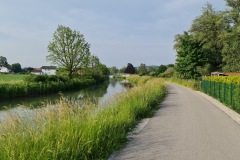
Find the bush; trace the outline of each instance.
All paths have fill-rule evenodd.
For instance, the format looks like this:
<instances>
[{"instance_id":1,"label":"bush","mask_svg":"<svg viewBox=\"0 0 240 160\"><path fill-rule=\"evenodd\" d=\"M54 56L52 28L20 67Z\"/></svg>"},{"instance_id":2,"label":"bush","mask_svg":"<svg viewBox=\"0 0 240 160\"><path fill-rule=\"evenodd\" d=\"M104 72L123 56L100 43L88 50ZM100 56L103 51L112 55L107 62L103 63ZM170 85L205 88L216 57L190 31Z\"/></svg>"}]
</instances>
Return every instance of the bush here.
<instances>
[{"instance_id":1,"label":"bush","mask_svg":"<svg viewBox=\"0 0 240 160\"><path fill-rule=\"evenodd\" d=\"M217 99L239 113L240 113L240 76L230 76L222 77L218 76L220 77L205 77L202 81L201 87L202 91Z\"/></svg>"}]
</instances>

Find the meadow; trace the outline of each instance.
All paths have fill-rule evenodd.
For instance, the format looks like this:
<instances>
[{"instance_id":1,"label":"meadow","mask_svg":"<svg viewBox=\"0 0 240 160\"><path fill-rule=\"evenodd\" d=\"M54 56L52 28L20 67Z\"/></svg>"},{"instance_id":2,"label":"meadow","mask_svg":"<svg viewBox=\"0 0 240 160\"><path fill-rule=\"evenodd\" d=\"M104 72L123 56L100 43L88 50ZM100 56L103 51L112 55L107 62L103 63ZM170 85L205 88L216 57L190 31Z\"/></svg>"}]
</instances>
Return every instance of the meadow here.
<instances>
[{"instance_id":1,"label":"meadow","mask_svg":"<svg viewBox=\"0 0 240 160\"><path fill-rule=\"evenodd\" d=\"M29 75L17 74L0 74L0 83L15 82L23 82L24 81L24 77L25 78Z\"/></svg>"},{"instance_id":2,"label":"meadow","mask_svg":"<svg viewBox=\"0 0 240 160\"><path fill-rule=\"evenodd\" d=\"M64 159L72 160L79 159L106 159L110 154L124 146L127 141L127 135L142 118L152 116L153 112L157 109L167 93L167 91L163 81L157 78L138 77L140 78L134 80L141 84L127 91L127 93L121 93L112 98L110 102L104 106L97 106L86 101L82 106L73 101L68 101L61 99L59 101L55 106L55 108L49 107L37 113L36 117L30 120L23 120L16 116L9 116L9 119L5 122L0 124L0 159L15 159L28 160L53 159L53 160Z\"/></svg>"}]
</instances>

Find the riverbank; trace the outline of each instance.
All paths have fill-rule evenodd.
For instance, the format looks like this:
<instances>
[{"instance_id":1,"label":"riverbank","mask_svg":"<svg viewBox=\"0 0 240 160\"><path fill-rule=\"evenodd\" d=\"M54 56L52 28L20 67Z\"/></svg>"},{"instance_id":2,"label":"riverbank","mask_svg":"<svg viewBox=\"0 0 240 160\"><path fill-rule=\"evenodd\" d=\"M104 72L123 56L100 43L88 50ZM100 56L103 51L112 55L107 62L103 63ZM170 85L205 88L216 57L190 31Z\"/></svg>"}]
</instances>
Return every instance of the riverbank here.
<instances>
[{"instance_id":1,"label":"riverbank","mask_svg":"<svg viewBox=\"0 0 240 160\"><path fill-rule=\"evenodd\" d=\"M14 81L1 81L0 84L0 99L4 100L6 99L10 99L24 97L30 97L48 94L50 93L54 93L62 91L74 90L83 88L98 84L108 79L100 79L102 80L91 78L75 78L70 80L65 77L59 76L54 76L40 75L36 76L34 75L30 75L25 77L23 78L25 79Z\"/></svg>"},{"instance_id":2,"label":"riverbank","mask_svg":"<svg viewBox=\"0 0 240 160\"><path fill-rule=\"evenodd\" d=\"M127 140L127 133L132 130L140 119L151 115L156 108L166 95L166 88L162 80L154 78L144 82L146 84L130 89L127 93L116 95L106 106L98 107L96 105L86 102L81 107L73 101L66 101L62 99L56 104L56 108L52 109L50 108L43 110L37 114L33 121L22 120L17 117L12 117L10 116L8 121L0 126L0 150L1 148L0 159L103 159L107 157L113 152L121 148Z\"/></svg>"}]
</instances>

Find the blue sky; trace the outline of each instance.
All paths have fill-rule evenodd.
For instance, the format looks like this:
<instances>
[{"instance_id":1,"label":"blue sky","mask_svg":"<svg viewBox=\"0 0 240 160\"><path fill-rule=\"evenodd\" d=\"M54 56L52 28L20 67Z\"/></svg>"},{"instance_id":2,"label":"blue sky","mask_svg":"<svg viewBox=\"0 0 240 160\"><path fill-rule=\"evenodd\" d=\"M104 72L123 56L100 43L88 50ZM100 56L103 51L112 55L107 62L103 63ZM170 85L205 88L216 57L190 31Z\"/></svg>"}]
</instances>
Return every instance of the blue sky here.
<instances>
[{"instance_id":1,"label":"blue sky","mask_svg":"<svg viewBox=\"0 0 240 160\"><path fill-rule=\"evenodd\" d=\"M189 29L193 20L201 14L202 8L207 2L211 3L216 10L222 10L226 8L224 0L129 0L67 0L0 0L0 56L6 57L9 63L19 63L24 67L40 67L43 65L50 65L50 62L46 62L46 57L48 54L47 47L53 36L53 34L58 25L63 25L79 31L91 45L91 53L98 56L101 62L105 64L109 67L114 66L120 68L127 65L127 63L131 63L135 66L139 66L142 62L148 65L155 65L175 63L175 51L173 50L174 36Z\"/></svg>"}]
</instances>

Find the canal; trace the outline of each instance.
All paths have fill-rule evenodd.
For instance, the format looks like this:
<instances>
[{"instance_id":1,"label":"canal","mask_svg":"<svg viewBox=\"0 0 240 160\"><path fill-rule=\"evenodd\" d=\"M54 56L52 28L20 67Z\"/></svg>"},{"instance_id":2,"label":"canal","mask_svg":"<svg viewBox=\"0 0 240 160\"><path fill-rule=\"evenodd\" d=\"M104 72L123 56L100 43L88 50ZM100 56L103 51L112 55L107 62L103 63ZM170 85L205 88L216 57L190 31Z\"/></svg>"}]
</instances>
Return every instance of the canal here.
<instances>
[{"instance_id":1,"label":"canal","mask_svg":"<svg viewBox=\"0 0 240 160\"><path fill-rule=\"evenodd\" d=\"M43 96L27 98L16 99L1 101L0 104L0 121L4 120L9 114L14 115L23 116L27 116L34 113L38 110L44 107L48 104L50 103L54 105L55 102L59 100L61 96L62 96L67 99L72 99L78 102L79 103L83 102L84 100L88 100L96 104L102 104L109 100L112 96L118 93L126 91L127 88L129 88L129 84L121 82L120 80L112 79L110 79L110 80L101 84L83 89L69 92L64 92L52 94L50 94Z\"/></svg>"}]
</instances>

